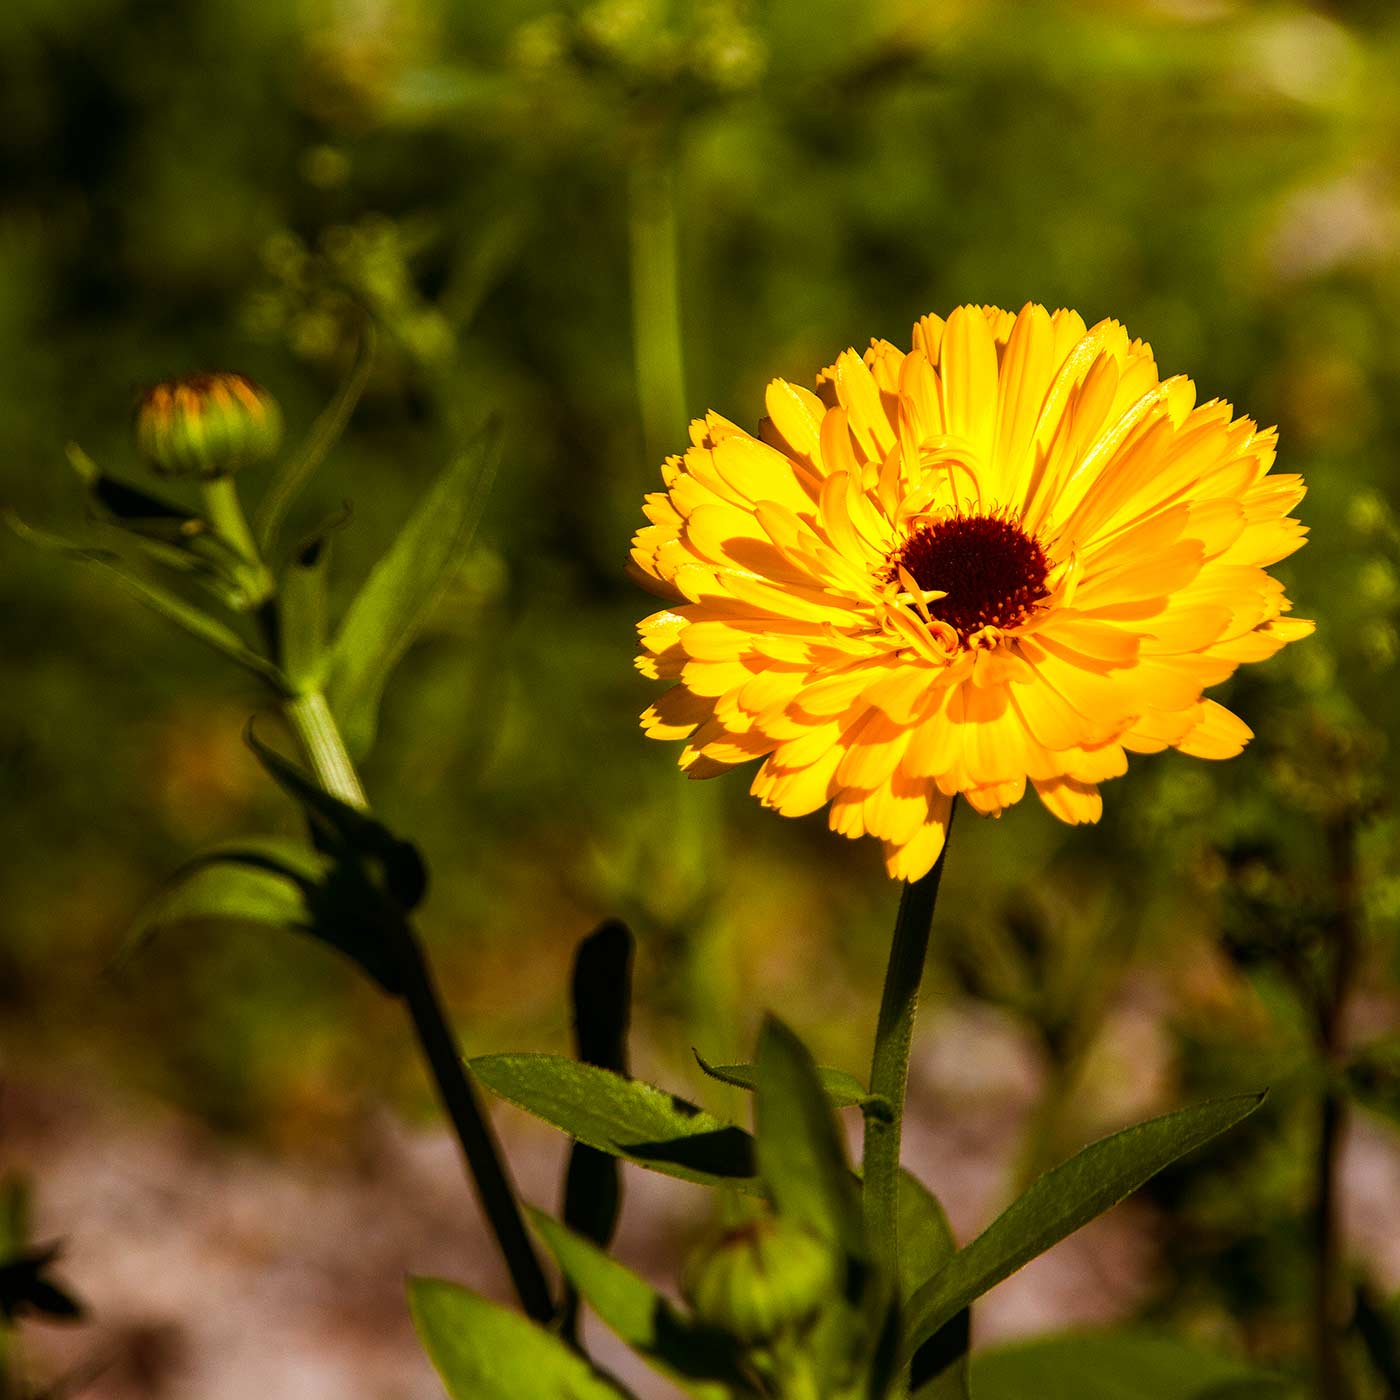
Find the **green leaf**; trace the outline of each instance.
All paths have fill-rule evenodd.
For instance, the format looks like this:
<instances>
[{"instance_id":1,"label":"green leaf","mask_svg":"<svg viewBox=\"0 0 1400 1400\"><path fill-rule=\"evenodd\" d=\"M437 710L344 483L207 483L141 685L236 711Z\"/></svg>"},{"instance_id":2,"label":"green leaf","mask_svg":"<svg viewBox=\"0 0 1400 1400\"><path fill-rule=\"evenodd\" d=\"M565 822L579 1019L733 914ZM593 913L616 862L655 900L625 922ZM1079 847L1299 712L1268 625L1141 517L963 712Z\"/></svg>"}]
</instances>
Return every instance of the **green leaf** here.
<instances>
[{"instance_id":1,"label":"green leaf","mask_svg":"<svg viewBox=\"0 0 1400 1400\"><path fill-rule=\"evenodd\" d=\"M854 1260L866 1257L859 1192L846 1158L843 1141L810 1053L792 1030L772 1015L766 1017L760 1034L756 1112L759 1169L766 1192L780 1215L804 1225L840 1246Z\"/></svg>"},{"instance_id":2,"label":"green leaf","mask_svg":"<svg viewBox=\"0 0 1400 1400\"><path fill-rule=\"evenodd\" d=\"M1079 1400L1205 1400L1205 1396L1238 1396L1238 1400L1281 1398L1290 1393L1281 1380L1261 1374L1244 1365L1175 1340L1142 1332L1074 1334L1008 1345L980 1352L972 1362L973 1394L980 1400Z\"/></svg>"},{"instance_id":3,"label":"green leaf","mask_svg":"<svg viewBox=\"0 0 1400 1400\"><path fill-rule=\"evenodd\" d=\"M265 557L271 554L287 512L304 487L340 438L361 396L373 366L376 338L373 326L367 320L351 371L328 406L317 419L300 449L277 470L255 514L255 530L260 550Z\"/></svg>"},{"instance_id":4,"label":"green leaf","mask_svg":"<svg viewBox=\"0 0 1400 1400\"><path fill-rule=\"evenodd\" d=\"M556 1126L580 1142L671 1176L698 1183L756 1189L753 1139L740 1128L724 1123L685 1100L637 1080L626 1079L612 1071L560 1057L540 1054L502 1054L477 1057L467 1062L474 1075L493 1093Z\"/></svg>"},{"instance_id":5,"label":"green leaf","mask_svg":"<svg viewBox=\"0 0 1400 1400\"><path fill-rule=\"evenodd\" d=\"M899 1183L899 1278L901 1299L906 1302L956 1254L956 1243L942 1206L937 1197L907 1171L901 1171ZM912 1400L969 1400L967 1358L970 1329L969 1310L964 1309L919 1348L910 1365Z\"/></svg>"},{"instance_id":6,"label":"green leaf","mask_svg":"<svg viewBox=\"0 0 1400 1400\"><path fill-rule=\"evenodd\" d=\"M727 1336L702 1327L680 1313L652 1286L589 1241L543 1213L531 1209L531 1221L547 1245L567 1280L612 1331L665 1375L686 1385L694 1395L722 1400L728 1389L694 1382L721 1382L727 1385L745 1385L737 1345Z\"/></svg>"},{"instance_id":7,"label":"green leaf","mask_svg":"<svg viewBox=\"0 0 1400 1400\"><path fill-rule=\"evenodd\" d=\"M7 523L20 537L41 548L100 568L112 574L121 587L151 609L223 655L256 674L284 694L288 692L288 682L280 669L254 651L227 625L211 617L184 599L135 572L128 562L113 552L80 545L48 532L36 529L21 520L14 512L8 510L3 513Z\"/></svg>"},{"instance_id":8,"label":"green leaf","mask_svg":"<svg viewBox=\"0 0 1400 1400\"><path fill-rule=\"evenodd\" d=\"M598 1373L583 1358L534 1323L459 1286L441 1280L418 1278L408 1281L409 1308L417 1333L452 1400L617 1400L626 1393Z\"/></svg>"},{"instance_id":9,"label":"green leaf","mask_svg":"<svg viewBox=\"0 0 1400 1400\"><path fill-rule=\"evenodd\" d=\"M887 1101L878 1096L868 1094L858 1079L847 1071L819 1066L816 1071L823 1090L834 1108L859 1107L864 1112L888 1118L891 1111ZM723 1065L712 1065L693 1047L692 1052L700 1068L707 1076L733 1087L753 1091L757 1084L757 1066L750 1063Z\"/></svg>"},{"instance_id":10,"label":"green leaf","mask_svg":"<svg viewBox=\"0 0 1400 1400\"><path fill-rule=\"evenodd\" d=\"M328 534L315 535L296 551L280 581L278 616L280 661L289 679L298 692L321 688L327 659L327 576L330 547Z\"/></svg>"},{"instance_id":11,"label":"green leaf","mask_svg":"<svg viewBox=\"0 0 1400 1400\"><path fill-rule=\"evenodd\" d=\"M1164 1167L1232 1127L1257 1108L1265 1096L1261 1093L1236 1096L1207 1102L1134 1126L1090 1145L1067 1162L1045 1174L917 1293L910 1303L909 1349L914 1349L977 1298L1029 1261L1125 1198Z\"/></svg>"},{"instance_id":12,"label":"green leaf","mask_svg":"<svg viewBox=\"0 0 1400 1400\"><path fill-rule=\"evenodd\" d=\"M284 929L317 938L351 959L385 991L397 996L401 980L381 923L376 917L376 901L365 893L359 871L339 865L331 856L300 844L275 837L253 837L223 843L199 854L178 872L167 889L136 919L124 955L129 957L153 937L176 929L207 923L240 923Z\"/></svg>"},{"instance_id":13,"label":"green leaf","mask_svg":"<svg viewBox=\"0 0 1400 1400\"><path fill-rule=\"evenodd\" d=\"M361 755L371 748L377 727L379 704L387 678L419 630L437 598L464 559L489 494L499 452L499 434L493 427L481 435L443 471L372 571L347 612L331 650L327 690L352 754Z\"/></svg>"},{"instance_id":14,"label":"green leaf","mask_svg":"<svg viewBox=\"0 0 1400 1400\"><path fill-rule=\"evenodd\" d=\"M353 860L362 863L366 891L375 890L400 914L410 912L420 904L427 890L427 869L416 846L394 835L379 820L324 791L310 775L261 742L249 725L245 738L269 774L303 809L318 847L345 863Z\"/></svg>"}]
</instances>

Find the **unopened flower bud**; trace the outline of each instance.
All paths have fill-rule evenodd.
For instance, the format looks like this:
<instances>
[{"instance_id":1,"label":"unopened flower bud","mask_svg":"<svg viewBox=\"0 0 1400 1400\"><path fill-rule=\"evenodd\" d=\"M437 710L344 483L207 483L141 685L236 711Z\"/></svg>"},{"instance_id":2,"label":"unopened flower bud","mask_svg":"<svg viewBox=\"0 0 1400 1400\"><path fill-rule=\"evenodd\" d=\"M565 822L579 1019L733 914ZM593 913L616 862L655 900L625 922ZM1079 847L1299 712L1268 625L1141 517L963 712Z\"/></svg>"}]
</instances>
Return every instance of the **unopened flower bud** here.
<instances>
[{"instance_id":1,"label":"unopened flower bud","mask_svg":"<svg viewBox=\"0 0 1400 1400\"><path fill-rule=\"evenodd\" d=\"M138 450L160 474L175 476L196 475L206 478L223 476L272 455L281 437L281 413L274 399L246 376L229 372L196 375L155 385L144 395L137 410L135 432Z\"/></svg>"},{"instance_id":2,"label":"unopened flower bud","mask_svg":"<svg viewBox=\"0 0 1400 1400\"><path fill-rule=\"evenodd\" d=\"M832 1293L836 1282L836 1256L829 1245L802 1227L778 1218L760 1218L735 1228L693 1258L683 1281L684 1292L700 1320L749 1344L760 1343L807 1323Z\"/></svg>"}]
</instances>

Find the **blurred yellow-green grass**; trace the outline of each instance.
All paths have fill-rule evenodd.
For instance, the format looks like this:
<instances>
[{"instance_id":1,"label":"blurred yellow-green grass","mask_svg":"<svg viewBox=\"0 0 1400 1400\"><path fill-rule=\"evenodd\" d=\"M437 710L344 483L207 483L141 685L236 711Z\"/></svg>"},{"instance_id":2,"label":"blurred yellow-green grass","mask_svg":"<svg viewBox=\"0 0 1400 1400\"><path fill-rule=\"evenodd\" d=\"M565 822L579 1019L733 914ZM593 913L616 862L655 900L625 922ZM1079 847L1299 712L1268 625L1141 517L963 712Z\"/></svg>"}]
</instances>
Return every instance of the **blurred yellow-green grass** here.
<instances>
[{"instance_id":1,"label":"blurred yellow-green grass","mask_svg":"<svg viewBox=\"0 0 1400 1400\"><path fill-rule=\"evenodd\" d=\"M0 505L71 533L83 506L63 448L75 440L110 472L138 477L129 420L141 386L195 369L244 371L276 394L295 439L347 374L364 314L380 326L380 354L359 412L293 522L305 530L349 502L353 518L335 537L335 597L342 602L461 437L495 414L505 427L504 462L475 553L392 684L366 782L386 820L420 840L435 872L425 928L468 1050L568 1047L567 972L573 942L605 915L626 916L640 935L638 1068L705 1096L687 1047L741 1059L763 1005L781 1008L828 1062L862 1071L895 896L873 847L760 812L741 777L689 784L635 723L650 689L632 670L633 624L649 603L622 572L642 493L706 407L751 424L772 375L804 381L838 352L962 302L1065 304L1151 341L1161 365L1281 430L1281 469L1305 474L1311 543L1277 571L1319 634L1234 684L1229 699L1260 736L1239 760L1217 767L1168 753L1108 786L1102 825L1069 830L1028 802L995 824L963 816L940 909L924 1053L968 1057L979 1026L1031 1076L1012 1117L1036 1124L1023 1169L1150 1108L1286 1070L1300 1035L1275 978L1233 935L1237 890L1295 912L1329 880L1324 827L1340 806L1366 815L1359 849L1368 941L1357 1023L1377 1033L1396 1023L1399 893L1392 814L1400 594L1395 437L1400 428L1400 15L1389 3L1249 4L1225 0L683 3L402 0L133 4L110 0L14 0L0 18ZM367 1112L429 1121L431 1102L395 1010L313 945L215 929L119 960L125 926L181 859L211 840L294 821L240 738L257 698L103 579L0 538L0 1074L29 1098L58 1083L180 1112L232 1153L275 1153L349 1170ZM1268 1125L1214 1166L1160 1187L1168 1208L1200 1224L1138 1271L1140 1307L1273 1358L1291 1355L1301 1292L1299 1127L1285 1082ZM1376 1171L1400 1173L1382 1134Z\"/></svg>"}]
</instances>

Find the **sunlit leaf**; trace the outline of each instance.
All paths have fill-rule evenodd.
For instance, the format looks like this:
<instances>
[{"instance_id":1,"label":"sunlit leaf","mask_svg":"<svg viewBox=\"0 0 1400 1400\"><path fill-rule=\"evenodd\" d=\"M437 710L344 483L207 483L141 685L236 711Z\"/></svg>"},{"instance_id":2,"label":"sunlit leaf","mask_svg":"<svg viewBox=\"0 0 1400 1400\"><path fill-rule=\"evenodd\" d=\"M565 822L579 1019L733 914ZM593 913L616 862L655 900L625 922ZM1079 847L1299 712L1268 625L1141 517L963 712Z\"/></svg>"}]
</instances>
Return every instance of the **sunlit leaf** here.
<instances>
[{"instance_id":1,"label":"sunlit leaf","mask_svg":"<svg viewBox=\"0 0 1400 1400\"><path fill-rule=\"evenodd\" d=\"M536 1324L455 1284L435 1279L410 1279L408 1292L411 1316L421 1341L452 1400L618 1400L627 1393L598 1373L586 1360Z\"/></svg>"},{"instance_id":2,"label":"sunlit leaf","mask_svg":"<svg viewBox=\"0 0 1400 1400\"><path fill-rule=\"evenodd\" d=\"M890 1113L889 1105L882 1097L868 1094L858 1079L845 1070L817 1066L816 1073L829 1102L836 1108L859 1107L865 1112L887 1117ZM733 1087L753 1091L757 1084L757 1065L750 1063L715 1065L710 1063L696 1050L691 1050L699 1066L707 1076Z\"/></svg>"},{"instance_id":3,"label":"sunlit leaf","mask_svg":"<svg viewBox=\"0 0 1400 1400\"><path fill-rule=\"evenodd\" d=\"M640 1355L695 1394L704 1397L723 1397L729 1393L726 1388L696 1382L744 1383L735 1343L724 1335L702 1327L683 1315L649 1284L587 1240L541 1212L530 1211L532 1222L552 1253L562 1273L603 1322Z\"/></svg>"},{"instance_id":4,"label":"sunlit leaf","mask_svg":"<svg viewBox=\"0 0 1400 1400\"><path fill-rule=\"evenodd\" d=\"M1264 1094L1250 1094L1210 1101L1143 1123L1096 1142L1039 1179L977 1238L962 1250L911 1300L908 1345L911 1350L927 1339L966 1306L1029 1261L1129 1195L1164 1167L1214 1138L1254 1111L1263 1100Z\"/></svg>"},{"instance_id":5,"label":"sunlit leaf","mask_svg":"<svg viewBox=\"0 0 1400 1400\"><path fill-rule=\"evenodd\" d=\"M956 1244L942 1206L934 1194L908 1172L901 1171L899 1183L899 1277L901 1297L906 1302L956 1254ZM919 1348L910 1365L911 1393L915 1400L966 1400L969 1395L967 1361L970 1324L969 1310L964 1309Z\"/></svg>"},{"instance_id":6,"label":"sunlit leaf","mask_svg":"<svg viewBox=\"0 0 1400 1400\"><path fill-rule=\"evenodd\" d=\"M353 755L364 754L372 745L377 727L379 704L387 678L419 630L438 597L464 559L485 506L499 454L499 433L491 428L450 463L427 492L386 553L375 566L349 608L332 645L328 675L328 693Z\"/></svg>"},{"instance_id":7,"label":"sunlit leaf","mask_svg":"<svg viewBox=\"0 0 1400 1400\"><path fill-rule=\"evenodd\" d=\"M1291 1393L1282 1381L1205 1350L1167 1338L1135 1332L1074 1334L1003 1346L978 1353L972 1363L973 1394L981 1400L1110 1400L1226 1400L1227 1395L1245 1400L1282 1400Z\"/></svg>"},{"instance_id":8,"label":"sunlit leaf","mask_svg":"<svg viewBox=\"0 0 1400 1400\"><path fill-rule=\"evenodd\" d=\"M865 1257L859 1194L832 1111L812 1057L795 1033L775 1017L767 1016L760 1034L756 1112L759 1169L764 1187L779 1214L804 1225L841 1246L851 1258Z\"/></svg>"},{"instance_id":9,"label":"sunlit leaf","mask_svg":"<svg viewBox=\"0 0 1400 1400\"><path fill-rule=\"evenodd\" d=\"M476 1057L468 1062L473 1074L491 1091L596 1149L637 1162L661 1173L704 1184L756 1189L753 1138L739 1127L723 1123L687 1101L655 1087L599 1067L544 1054L505 1054Z\"/></svg>"}]
</instances>

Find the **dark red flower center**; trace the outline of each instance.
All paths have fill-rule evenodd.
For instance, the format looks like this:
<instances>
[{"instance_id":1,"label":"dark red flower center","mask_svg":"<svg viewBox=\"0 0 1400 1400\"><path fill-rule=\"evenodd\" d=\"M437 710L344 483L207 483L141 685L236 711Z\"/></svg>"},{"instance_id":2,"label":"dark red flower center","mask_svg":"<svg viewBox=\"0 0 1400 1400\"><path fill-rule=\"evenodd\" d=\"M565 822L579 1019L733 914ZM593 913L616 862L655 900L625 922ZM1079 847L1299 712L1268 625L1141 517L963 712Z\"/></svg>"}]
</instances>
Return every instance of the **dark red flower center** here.
<instances>
[{"instance_id":1,"label":"dark red flower center","mask_svg":"<svg viewBox=\"0 0 1400 1400\"><path fill-rule=\"evenodd\" d=\"M952 515L919 527L890 559L891 575L901 565L922 589L946 591L947 596L927 603L930 616L951 626L963 642L984 627L1009 628L1024 621L1034 605L1046 595L1048 562L1042 546L1014 521L998 515Z\"/></svg>"}]
</instances>

